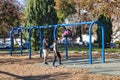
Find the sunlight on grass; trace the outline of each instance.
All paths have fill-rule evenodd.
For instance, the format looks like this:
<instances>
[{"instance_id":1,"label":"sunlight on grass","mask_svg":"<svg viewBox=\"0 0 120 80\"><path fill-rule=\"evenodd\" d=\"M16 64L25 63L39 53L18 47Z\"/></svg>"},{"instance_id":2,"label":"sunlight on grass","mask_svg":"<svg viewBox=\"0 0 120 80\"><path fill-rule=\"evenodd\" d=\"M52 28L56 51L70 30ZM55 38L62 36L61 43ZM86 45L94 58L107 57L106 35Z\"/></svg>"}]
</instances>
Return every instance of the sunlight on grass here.
<instances>
[{"instance_id":1,"label":"sunlight on grass","mask_svg":"<svg viewBox=\"0 0 120 80\"><path fill-rule=\"evenodd\" d=\"M68 51L81 52L82 51L89 52L89 47L85 47L75 46L71 47L73 46L69 46L68 49ZM118 48L105 48L105 52L110 53L119 53L120 55L120 49ZM102 52L102 48L97 47L93 47L92 51L95 52ZM66 50L65 45L61 45L63 46L59 46L59 50L61 51L65 51Z\"/></svg>"}]
</instances>

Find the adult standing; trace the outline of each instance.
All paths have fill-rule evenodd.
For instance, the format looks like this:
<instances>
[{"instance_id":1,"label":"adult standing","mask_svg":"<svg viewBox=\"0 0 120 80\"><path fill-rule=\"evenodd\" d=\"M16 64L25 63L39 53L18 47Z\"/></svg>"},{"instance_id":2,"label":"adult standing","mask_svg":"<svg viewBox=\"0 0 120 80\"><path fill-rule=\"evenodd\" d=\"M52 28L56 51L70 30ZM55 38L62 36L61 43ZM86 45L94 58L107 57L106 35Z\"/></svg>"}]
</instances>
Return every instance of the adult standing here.
<instances>
[{"instance_id":1,"label":"adult standing","mask_svg":"<svg viewBox=\"0 0 120 80\"><path fill-rule=\"evenodd\" d=\"M55 65L55 63L58 56L59 61L59 65L63 64L61 62L61 55L59 51L58 50L58 40L56 40L58 39L54 40L53 46L54 45L53 49L54 55L53 63L53 67L57 67Z\"/></svg>"},{"instance_id":2,"label":"adult standing","mask_svg":"<svg viewBox=\"0 0 120 80\"><path fill-rule=\"evenodd\" d=\"M49 42L48 44L49 40L48 42L48 36L45 36L43 40L43 52L44 64L49 64L47 62L48 52Z\"/></svg>"}]
</instances>

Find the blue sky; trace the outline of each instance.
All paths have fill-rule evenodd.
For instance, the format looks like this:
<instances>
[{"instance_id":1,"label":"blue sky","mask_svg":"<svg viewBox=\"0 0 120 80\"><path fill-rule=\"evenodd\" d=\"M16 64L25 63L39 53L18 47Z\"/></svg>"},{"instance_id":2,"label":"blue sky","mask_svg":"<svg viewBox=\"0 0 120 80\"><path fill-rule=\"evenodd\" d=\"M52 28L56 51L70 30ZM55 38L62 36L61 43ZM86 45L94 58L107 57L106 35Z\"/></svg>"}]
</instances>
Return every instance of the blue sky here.
<instances>
[{"instance_id":1,"label":"blue sky","mask_svg":"<svg viewBox=\"0 0 120 80\"><path fill-rule=\"evenodd\" d=\"M22 2L24 0L18 0L16 1Z\"/></svg>"},{"instance_id":2,"label":"blue sky","mask_svg":"<svg viewBox=\"0 0 120 80\"><path fill-rule=\"evenodd\" d=\"M16 0L21 3L25 0Z\"/></svg>"},{"instance_id":3,"label":"blue sky","mask_svg":"<svg viewBox=\"0 0 120 80\"><path fill-rule=\"evenodd\" d=\"M24 0L18 0L17 1L21 3L19 4L24 4Z\"/></svg>"}]
</instances>

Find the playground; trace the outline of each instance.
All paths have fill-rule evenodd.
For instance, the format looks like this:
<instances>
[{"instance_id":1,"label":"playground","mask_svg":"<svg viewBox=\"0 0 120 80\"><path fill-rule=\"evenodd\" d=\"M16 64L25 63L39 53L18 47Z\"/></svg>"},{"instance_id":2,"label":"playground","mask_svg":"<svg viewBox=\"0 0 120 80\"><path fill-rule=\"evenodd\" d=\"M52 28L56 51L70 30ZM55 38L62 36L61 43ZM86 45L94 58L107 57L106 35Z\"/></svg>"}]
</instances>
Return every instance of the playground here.
<instances>
[{"instance_id":1,"label":"playground","mask_svg":"<svg viewBox=\"0 0 120 80\"><path fill-rule=\"evenodd\" d=\"M20 80L105 80L120 80L120 72L119 74L120 68L120 56L116 54L107 54L105 55L106 59L106 63L101 63L100 57L101 59L101 54L97 53L93 53L93 59L93 64L89 64L88 58L88 54L86 53L80 53L76 52L72 53L69 52L69 58L67 61L65 58L65 53L63 52L61 52L62 56L62 61L63 65L55 68L52 67L51 62L53 58L53 52L49 53L48 62L50 64L46 65L45 65L42 63L43 59L41 58L39 58L39 53L35 53L32 55L32 59L30 59L28 58L28 54L24 53L21 57L19 54L15 54L12 56L11 56L7 53L0 53L0 80ZM105 73L100 73L103 69ZM111 70L113 74L109 74L110 72ZM98 59L98 63L97 60L94 60L94 59ZM107 61L110 60L112 61ZM116 73L114 72L117 71Z\"/></svg>"},{"instance_id":2,"label":"playground","mask_svg":"<svg viewBox=\"0 0 120 80\"><path fill-rule=\"evenodd\" d=\"M10 51L10 52L5 53L1 52L0 55L0 79L5 80L18 80L16 79L25 80L105 80L103 79L110 80L120 80L120 72L119 74L120 68L120 55L118 54L105 54L104 47L104 28L103 24L98 21L94 21L90 22L85 22L70 24L62 24L45 26L31 27L27 30L29 30L28 43L28 52L26 53L23 52L22 45L22 27L18 28L13 28L10 33L11 44ZM57 37L57 28L62 27L66 30L65 26L69 26L73 27L74 26L82 25L84 24L90 24L89 31L89 52L70 52L68 48L68 41L66 35L65 38L66 41L65 46L65 52L60 52L62 57L62 61L63 65L58 65L57 63L57 67L52 67L53 54L52 50L49 54L48 59L48 65L43 64L42 51L42 33L40 30L40 51L38 52L32 52L31 47L31 35L32 29L36 29L49 28L54 26L54 41ZM95 23L100 25L102 32L102 51L98 53L92 52L92 37L91 39L92 33L92 28ZM12 34L14 31L15 30L20 30L21 34L20 35L21 42L19 51L20 49L20 54L13 52L12 41Z\"/></svg>"},{"instance_id":3,"label":"playground","mask_svg":"<svg viewBox=\"0 0 120 80\"><path fill-rule=\"evenodd\" d=\"M0 3L0 20L1 18L0 25L0 80L120 80L120 41L115 39L119 39L119 15L120 5L118 0L85 0L87 1L81 0L1 0Z\"/></svg>"}]
</instances>

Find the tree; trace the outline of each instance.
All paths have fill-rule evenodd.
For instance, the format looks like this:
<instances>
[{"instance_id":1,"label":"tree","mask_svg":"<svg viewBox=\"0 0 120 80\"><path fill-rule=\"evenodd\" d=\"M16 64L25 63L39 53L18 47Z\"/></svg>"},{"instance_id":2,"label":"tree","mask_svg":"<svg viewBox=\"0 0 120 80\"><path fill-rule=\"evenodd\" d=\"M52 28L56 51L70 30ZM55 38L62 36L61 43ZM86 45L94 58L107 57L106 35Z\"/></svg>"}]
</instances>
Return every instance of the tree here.
<instances>
[{"instance_id":1,"label":"tree","mask_svg":"<svg viewBox=\"0 0 120 80\"><path fill-rule=\"evenodd\" d=\"M103 14L101 14L98 20L104 24L104 36L105 40L104 44L105 42L105 47L107 47L107 44L110 43L111 43L111 39L112 31L112 26L111 19L107 17ZM102 39L101 34L101 29L102 28L98 27L97 32L97 40L99 44L100 48L101 47L101 43Z\"/></svg>"},{"instance_id":2,"label":"tree","mask_svg":"<svg viewBox=\"0 0 120 80\"><path fill-rule=\"evenodd\" d=\"M57 14L59 19L59 23L65 22L64 21L64 19L68 17L66 16L68 16L76 12L75 5L75 4L74 0L55 0L56 4Z\"/></svg>"},{"instance_id":3,"label":"tree","mask_svg":"<svg viewBox=\"0 0 120 80\"><path fill-rule=\"evenodd\" d=\"M29 0L27 5L25 13L27 24L27 26L37 26L46 25L50 25L57 24L58 20L57 15L55 8L54 9L55 4L54 0ZM39 49L38 45L39 47L39 34L37 30L34 30L33 33L33 40L32 38L34 50L38 50ZM51 44L53 41L53 28L49 28L51 29L44 29L44 34L46 31L46 35L48 35L50 40L49 40Z\"/></svg>"},{"instance_id":4,"label":"tree","mask_svg":"<svg viewBox=\"0 0 120 80\"><path fill-rule=\"evenodd\" d=\"M19 25L19 16L18 18L19 14L19 6L15 4L18 4L14 2L16 1L14 0L0 0L0 35L1 33L4 37L6 35L4 34L9 34L9 32L11 29L11 28Z\"/></svg>"},{"instance_id":5,"label":"tree","mask_svg":"<svg viewBox=\"0 0 120 80\"><path fill-rule=\"evenodd\" d=\"M75 0L76 4L77 7L78 5L78 9L77 12L80 13L82 9L83 10L87 10L89 14L89 15L85 15L86 18L89 18L90 15L90 17L91 18L87 20L97 20L100 16L102 14L106 17L114 21L112 22L113 24L113 31L114 29L113 33L115 33L112 35L116 35L116 31L117 32L119 28L119 24L120 18L119 20L120 13L119 9L120 11L120 6L119 2L120 4L119 0L86 0L88 1L80 0ZM84 21L88 21L84 18L82 20L81 17L82 16L79 16L82 22L84 19ZM95 30L97 29L93 27L93 29L95 29L94 31L97 31ZM83 15L82 15L83 18L85 16ZM95 33L97 32L92 32ZM115 25L116 24L118 25Z\"/></svg>"},{"instance_id":6,"label":"tree","mask_svg":"<svg viewBox=\"0 0 120 80\"><path fill-rule=\"evenodd\" d=\"M26 25L25 14L24 14L26 3L27 5L27 0L18 0L19 5L18 3L19 9L19 20L21 24L21 25L25 26Z\"/></svg>"}]
</instances>

